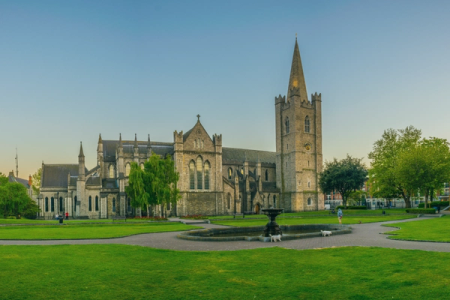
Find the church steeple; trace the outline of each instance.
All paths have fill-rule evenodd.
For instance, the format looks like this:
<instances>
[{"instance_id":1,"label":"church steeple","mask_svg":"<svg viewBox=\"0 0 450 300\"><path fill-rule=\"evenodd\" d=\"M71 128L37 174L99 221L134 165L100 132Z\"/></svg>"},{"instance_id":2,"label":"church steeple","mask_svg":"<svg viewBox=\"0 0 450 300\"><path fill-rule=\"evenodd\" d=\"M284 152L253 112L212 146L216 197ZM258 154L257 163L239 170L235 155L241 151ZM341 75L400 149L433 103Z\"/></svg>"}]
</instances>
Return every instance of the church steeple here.
<instances>
[{"instance_id":1,"label":"church steeple","mask_svg":"<svg viewBox=\"0 0 450 300\"><path fill-rule=\"evenodd\" d=\"M290 101L290 98L295 95L300 96L300 101L307 100L307 93L305 80L302 65L299 48L296 38L293 56L290 76L288 90L288 96L287 100Z\"/></svg>"}]
</instances>

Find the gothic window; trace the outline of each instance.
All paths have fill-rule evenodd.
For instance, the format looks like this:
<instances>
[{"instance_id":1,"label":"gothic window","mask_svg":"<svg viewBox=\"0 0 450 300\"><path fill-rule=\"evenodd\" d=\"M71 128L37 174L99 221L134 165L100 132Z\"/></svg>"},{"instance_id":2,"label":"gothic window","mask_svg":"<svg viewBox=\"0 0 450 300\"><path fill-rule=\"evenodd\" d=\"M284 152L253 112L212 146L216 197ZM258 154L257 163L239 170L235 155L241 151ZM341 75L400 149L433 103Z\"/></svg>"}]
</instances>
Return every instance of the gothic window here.
<instances>
[{"instance_id":1,"label":"gothic window","mask_svg":"<svg viewBox=\"0 0 450 300\"><path fill-rule=\"evenodd\" d=\"M268 181L268 170L265 170L265 181Z\"/></svg>"},{"instance_id":2,"label":"gothic window","mask_svg":"<svg viewBox=\"0 0 450 300\"><path fill-rule=\"evenodd\" d=\"M59 211L62 212L63 210L63 199L61 196L59 199Z\"/></svg>"},{"instance_id":3,"label":"gothic window","mask_svg":"<svg viewBox=\"0 0 450 300\"><path fill-rule=\"evenodd\" d=\"M88 202L89 206L89 211L92 211L92 198L93 197L89 196L89 204Z\"/></svg>"},{"instance_id":4,"label":"gothic window","mask_svg":"<svg viewBox=\"0 0 450 300\"><path fill-rule=\"evenodd\" d=\"M287 135L290 131L290 128L289 119L287 116L285 122L286 133Z\"/></svg>"},{"instance_id":5,"label":"gothic window","mask_svg":"<svg viewBox=\"0 0 450 300\"><path fill-rule=\"evenodd\" d=\"M115 176L114 172L115 174L114 170L114 166L111 164L109 167L109 178L113 178L115 177L114 174Z\"/></svg>"},{"instance_id":6,"label":"gothic window","mask_svg":"<svg viewBox=\"0 0 450 300\"><path fill-rule=\"evenodd\" d=\"M189 175L190 185L190 189L195 189L195 165L193 161L191 161L189 165Z\"/></svg>"},{"instance_id":7,"label":"gothic window","mask_svg":"<svg viewBox=\"0 0 450 300\"><path fill-rule=\"evenodd\" d=\"M126 176L129 176L131 168L130 164L128 162L126 165Z\"/></svg>"},{"instance_id":8,"label":"gothic window","mask_svg":"<svg viewBox=\"0 0 450 300\"><path fill-rule=\"evenodd\" d=\"M308 183L308 188L310 188L311 184L309 180Z\"/></svg>"},{"instance_id":9,"label":"gothic window","mask_svg":"<svg viewBox=\"0 0 450 300\"><path fill-rule=\"evenodd\" d=\"M231 195L229 192L227 195L227 208L230 209L231 209Z\"/></svg>"},{"instance_id":10,"label":"gothic window","mask_svg":"<svg viewBox=\"0 0 450 300\"><path fill-rule=\"evenodd\" d=\"M276 195L274 195L273 198L273 207L276 208Z\"/></svg>"},{"instance_id":11,"label":"gothic window","mask_svg":"<svg viewBox=\"0 0 450 300\"><path fill-rule=\"evenodd\" d=\"M194 148L197 148L197 140L194 140Z\"/></svg>"},{"instance_id":12,"label":"gothic window","mask_svg":"<svg viewBox=\"0 0 450 300\"><path fill-rule=\"evenodd\" d=\"M231 180L232 178L232 172L233 174L232 168L229 168L228 171L228 179Z\"/></svg>"},{"instance_id":13,"label":"gothic window","mask_svg":"<svg viewBox=\"0 0 450 300\"><path fill-rule=\"evenodd\" d=\"M49 208L48 205L49 207L48 203L49 205L48 201L48 197L45 197L45 210L47 213L49 209L47 208Z\"/></svg>"},{"instance_id":14,"label":"gothic window","mask_svg":"<svg viewBox=\"0 0 450 300\"><path fill-rule=\"evenodd\" d=\"M308 133L310 132L310 121L308 116L306 116L305 121L305 132Z\"/></svg>"},{"instance_id":15,"label":"gothic window","mask_svg":"<svg viewBox=\"0 0 450 300\"><path fill-rule=\"evenodd\" d=\"M205 162L204 171L204 180L205 190L209 190L210 188L210 165L208 161Z\"/></svg>"},{"instance_id":16,"label":"gothic window","mask_svg":"<svg viewBox=\"0 0 450 300\"><path fill-rule=\"evenodd\" d=\"M308 168L310 166L309 159L307 162Z\"/></svg>"},{"instance_id":17,"label":"gothic window","mask_svg":"<svg viewBox=\"0 0 450 300\"><path fill-rule=\"evenodd\" d=\"M201 140L201 147L203 150L204 146L204 140Z\"/></svg>"},{"instance_id":18,"label":"gothic window","mask_svg":"<svg viewBox=\"0 0 450 300\"><path fill-rule=\"evenodd\" d=\"M55 198L51 197L51 212L54 212L54 199Z\"/></svg>"},{"instance_id":19,"label":"gothic window","mask_svg":"<svg viewBox=\"0 0 450 300\"><path fill-rule=\"evenodd\" d=\"M115 214L116 210L116 200L117 199L113 198L112 203L112 212L114 212Z\"/></svg>"},{"instance_id":20,"label":"gothic window","mask_svg":"<svg viewBox=\"0 0 450 300\"><path fill-rule=\"evenodd\" d=\"M240 171L243 176L244 173L244 169L242 167Z\"/></svg>"},{"instance_id":21,"label":"gothic window","mask_svg":"<svg viewBox=\"0 0 450 300\"><path fill-rule=\"evenodd\" d=\"M202 174L203 172L202 167L203 163L202 162L202 158L198 156L196 164L197 163L196 169L197 171L197 189L203 189L203 178Z\"/></svg>"},{"instance_id":22,"label":"gothic window","mask_svg":"<svg viewBox=\"0 0 450 300\"><path fill-rule=\"evenodd\" d=\"M73 210L76 211L76 207L77 197L76 195L74 198Z\"/></svg>"},{"instance_id":23,"label":"gothic window","mask_svg":"<svg viewBox=\"0 0 450 300\"><path fill-rule=\"evenodd\" d=\"M95 198L95 210L98 211L99 209L99 200L97 195Z\"/></svg>"},{"instance_id":24,"label":"gothic window","mask_svg":"<svg viewBox=\"0 0 450 300\"><path fill-rule=\"evenodd\" d=\"M311 197L310 199L309 197L307 201L308 205L311 205L312 203Z\"/></svg>"}]
</instances>

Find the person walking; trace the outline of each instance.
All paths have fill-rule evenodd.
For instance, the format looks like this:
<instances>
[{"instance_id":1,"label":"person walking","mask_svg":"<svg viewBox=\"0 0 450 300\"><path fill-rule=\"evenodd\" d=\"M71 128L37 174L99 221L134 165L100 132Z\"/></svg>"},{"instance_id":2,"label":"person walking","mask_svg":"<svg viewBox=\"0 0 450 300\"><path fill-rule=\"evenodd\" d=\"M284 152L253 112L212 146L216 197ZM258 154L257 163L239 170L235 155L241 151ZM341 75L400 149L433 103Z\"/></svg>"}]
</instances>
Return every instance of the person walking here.
<instances>
[{"instance_id":1,"label":"person walking","mask_svg":"<svg viewBox=\"0 0 450 300\"><path fill-rule=\"evenodd\" d=\"M343 214L342 210L339 208L338 213L337 212L338 216L339 224L342 224L342 220Z\"/></svg>"},{"instance_id":2,"label":"person walking","mask_svg":"<svg viewBox=\"0 0 450 300\"><path fill-rule=\"evenodd\" d=\"M65 213L66 220L68 220L69 216L68 212Z\"/></svg>"}]
</instances>

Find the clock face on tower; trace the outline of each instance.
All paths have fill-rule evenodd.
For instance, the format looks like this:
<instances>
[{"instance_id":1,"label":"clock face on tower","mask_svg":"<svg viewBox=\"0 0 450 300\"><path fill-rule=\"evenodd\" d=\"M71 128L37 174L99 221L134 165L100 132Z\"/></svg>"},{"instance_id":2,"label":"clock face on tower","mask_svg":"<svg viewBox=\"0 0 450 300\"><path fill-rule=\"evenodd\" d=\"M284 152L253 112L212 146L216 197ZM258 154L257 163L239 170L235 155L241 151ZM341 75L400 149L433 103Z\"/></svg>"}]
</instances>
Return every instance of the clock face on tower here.
<instances>
[{"instance_id":1,"label":"clock face on tower","mask_svg":"<svg viewBox=\"0 0 450 300\"><path fill-rule=\"evenodd\" d=\"M305 150L308 151L312 150L311 149L311 145L310 144L306 144L305 146Z\"/></svg>"}]
</instances>

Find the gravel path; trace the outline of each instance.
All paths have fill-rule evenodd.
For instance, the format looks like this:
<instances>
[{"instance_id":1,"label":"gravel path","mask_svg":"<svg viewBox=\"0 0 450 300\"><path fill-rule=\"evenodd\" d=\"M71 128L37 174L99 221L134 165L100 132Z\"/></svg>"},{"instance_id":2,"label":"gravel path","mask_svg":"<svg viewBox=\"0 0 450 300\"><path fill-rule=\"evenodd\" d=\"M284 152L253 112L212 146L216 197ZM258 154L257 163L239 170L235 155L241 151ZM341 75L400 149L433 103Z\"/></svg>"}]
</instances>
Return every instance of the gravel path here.
<instances>
[{"instance_id":1,"label":"gravel path","mask_svg":"<svg viewBox=\"0 0 450 300\"><path fill-rule=\"evenodd\" d=\"M0 245L49 245L72 244L119 244L136 245L155 248L176 250L195 251L226 251L272 247L277 246L293 249L309 249L353 246L376 247L403 249L413 249L429 251L450 252L450 243L404 241L386 239L388 237L382 233L395 230L397 229L393 228L380 226L383 224L418 221L428 218L419 218L398 221L394 221L377 223L357 224L351 225L353 229L353 233L326 237L318 237L305 239L284 241L276 243L265 243L258 241L207 242L199 241L182 240L176 238L177 232L173 232L142 234L122 238L106 239L74 240L51 240L47 241L19 240L0 240ZM208 228L219 228L224 226L203 223L205 224L194 224ZM184 221L188 224L192 222Z\"/></svg>"}]
</instances>

